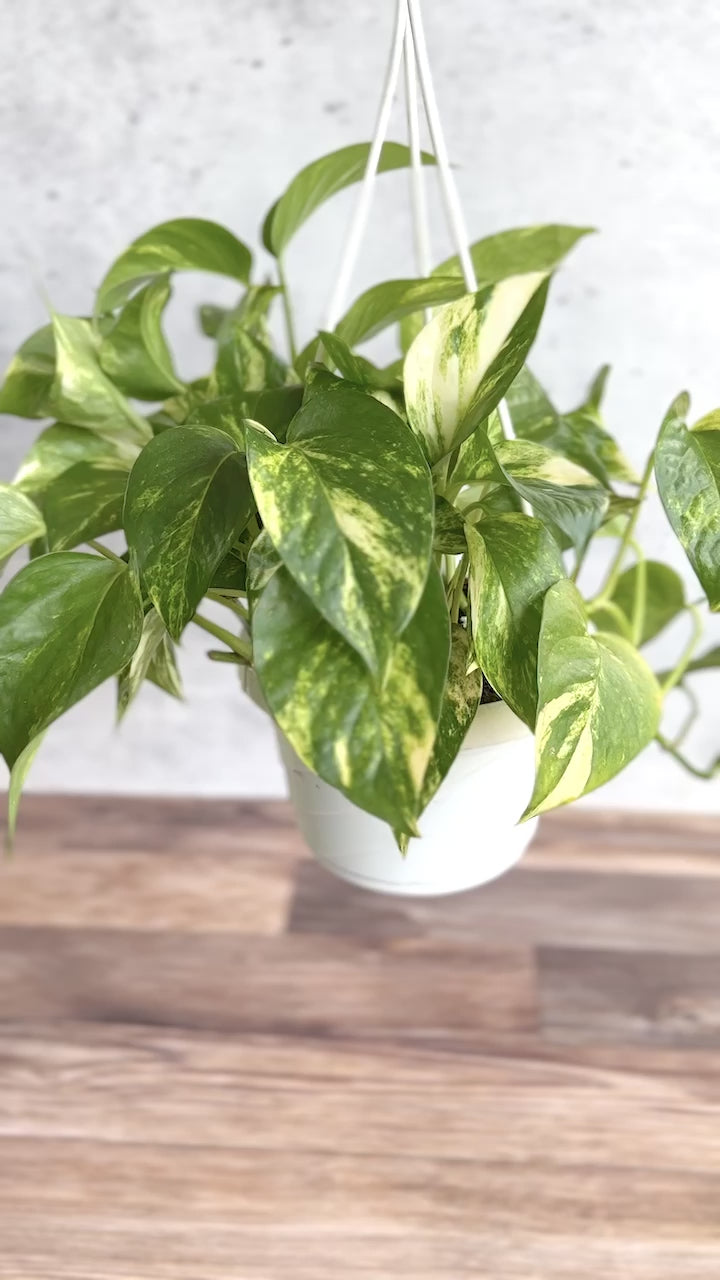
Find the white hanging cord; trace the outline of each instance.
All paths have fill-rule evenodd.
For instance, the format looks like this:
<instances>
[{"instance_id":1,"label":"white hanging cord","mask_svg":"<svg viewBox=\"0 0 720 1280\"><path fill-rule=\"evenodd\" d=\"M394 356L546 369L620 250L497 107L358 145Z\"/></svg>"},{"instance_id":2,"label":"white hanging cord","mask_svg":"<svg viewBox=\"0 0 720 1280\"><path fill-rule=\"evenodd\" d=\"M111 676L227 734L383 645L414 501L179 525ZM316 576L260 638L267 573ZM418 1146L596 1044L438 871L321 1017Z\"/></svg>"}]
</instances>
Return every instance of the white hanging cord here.
<instances>
[{"instance_id":1,"label":"white hanging cord","mask_svg":"<svg viewBox=\"0 0 720 1280\"><path fill-rule=\"evenodd\" d=\"M407 0L420 84L436 159L442 192L449 224L468 292L477 291L477 281L468 246L468 237L461 205L450 165L433 84L420 8L419 0Z\"/></svg>"},{"instance_id":2,"label":"white hanging cord","mask_svg":"<svg viewBox=\"0 0 720 1280\"><path fill-rule=\"evenodd\" d=\"M440 181L448 219L466 286L469 292L476 292L478 287L477 279L469 248L469 239L457 188L451 169L435 94L420 7L420 0L407 0L411 33L414 45L420 82L431 136L437 162ZM515 436L508 404L504 398L498 405L498 412L504 433L511 438Z\"/></svg>"},{"instance_id":3,"label":"white hanging cord","mask_svg":"<svg viewBox=\"0 0 720 1280\"><path fill-rule=\"evenodd\" d=\"M343 313L350 283L367 223L374 183L377 172L383 144L386 138L393 101L398 82L403 52L404 39L408 16L407 0L397 0L395 22L390 57L374 135L371 145L364 175L326 319L326 329L332 331Z\"/></svg>"},{"instance_id":4,"label":"white hanging cord","mask_svg":"<svg viewBox=\"0 0 720 1280\"><path fill-rule=\"evenodd\" d=\"M429 276L431 268L431 255L425 186L421 150L420 125L415 54L411 27L408 23L405 30L404 51L405 89L408 137L411 159L410 182L414 243L417 275L421 277Z\"/></svg>"}]
</instances>

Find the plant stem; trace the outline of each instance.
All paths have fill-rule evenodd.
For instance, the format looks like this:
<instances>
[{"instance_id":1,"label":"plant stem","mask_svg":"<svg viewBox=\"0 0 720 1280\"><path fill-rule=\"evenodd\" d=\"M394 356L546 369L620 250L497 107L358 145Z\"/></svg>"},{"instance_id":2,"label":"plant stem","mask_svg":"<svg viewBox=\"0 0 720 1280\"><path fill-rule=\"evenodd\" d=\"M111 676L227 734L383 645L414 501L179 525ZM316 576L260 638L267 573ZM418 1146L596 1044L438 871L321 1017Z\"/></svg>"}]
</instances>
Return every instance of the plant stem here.
<instances>
[{"instance_id":1,"label":"plant stem","mask_svg":"<svg viewBox=\"0 0 720 1280\"><path fill-rule=\"evenodd\" d=\"M450 614L451 622L456 624L459 620L459 612L468 565L468 557L465 553L461 558L452 581L450 603Z\"/></svg>"},{"instance_id":2,"label":"plant stem","mask_svg":"<svg viewBox=\"0 0 720 1280\"><path fill-rule=\"evenodd\" d=\"M290 359L290 363L294 364L297 354L297 349L294 318L282 257L280 256L277 261L279 279L282 291L283 306Z\"/></svg>"},{"instance_id":3,"label":"plant stem","mask_svg":"<svg viewBox=\"0 0 720 1280\"><path fill-rule=\"evenodd\" d=\"M718 776L720 772L720 759L708 769L703 769L691 763L678 749L673 743L658 732L655 739L661 747L676 760L689 772L694 776L703 780L710 780Z\"/></svg>"},{"instance_id":4,"label":"plant stem","mask_svg":"<svg viewBox=\"0 0 720 1280\"><path fill-rule=\"evenodd\" d=\"M99 542L95 540L88 540L86 544L101 555L112 561L127 567L126 562L109 549Z\"/></svg>"},{"instance_id":5,"label":"plant stem","mask_svg":"<svg viewBox=\"0 0 720 1280\"><path fill-rule=\"evenodd\" d=\"M697 606L689 605L688 610L693 620L693 626L690 638L676 665L661 686L663 696L667 695L680 681L685 673L694 653L698 643L703 633L703 621L701 613Z\"/></svg>"},{"instance_id":6,"label":"plant stem","mask_svg":"<svg viewBox=\"0 0 720 1280\"><path fill-rule=\"evenodd\" d=\"M237 616L245 622L249 622L249 612L239 601L235 596L229 596L225 595L220 591L215 591L211 589L207 593L209 597L232 611Z\"/></svg>"},{"instance_id":7,"label":"plant stem","mask_svg":"<svg viewBox=\"0 0 720 1280\"><path fill-rule=\"evenodd\" d=\"M621 572L625 555L633 538L643 500L647 494L652 476L654 464L654 449L648 458L638 491L636 505L629 516L628 521L615 557L611 564L605 584L596 599L604 599L611 597Z\"/></svg>"},{"instance_id":8,"label":"plant stem","mask_svg":"<svg viewBox=\"0 0 720 1280\"><path fill-rule=\"evenodd\" d=\"M647 599L647 562L642 550L633 538L631 544L636 556L635 593L633 602L632 619L632 642L637 647L641 644L645 622Z\"/></svg>"},{"instance_id":9,"label":"plant stem","mask_svg":"<svg viewBox=\"0 0 720 1280\"><path fill-rule=\"evenodd\" d=\"M588 613L591 618L595 612L605 611L611 615L614 619L622 636L626 639L631 640L631 632L630 625L627 618L619 606L612 601L608 600L598 600L589 602L587 607Z\"/></svg>"},{"instance_id":10,"label":"plant stem","mask_svg":"<svg viewBox=\"0 0 720 1280\"><path fill-rule=\"evenodd\" d=\"M252 661L252 649L250 643L234 635L223 627L196 613L193 618L194 623L229 647L231 651L249 665Z\"/></svg>"}]
</instances>

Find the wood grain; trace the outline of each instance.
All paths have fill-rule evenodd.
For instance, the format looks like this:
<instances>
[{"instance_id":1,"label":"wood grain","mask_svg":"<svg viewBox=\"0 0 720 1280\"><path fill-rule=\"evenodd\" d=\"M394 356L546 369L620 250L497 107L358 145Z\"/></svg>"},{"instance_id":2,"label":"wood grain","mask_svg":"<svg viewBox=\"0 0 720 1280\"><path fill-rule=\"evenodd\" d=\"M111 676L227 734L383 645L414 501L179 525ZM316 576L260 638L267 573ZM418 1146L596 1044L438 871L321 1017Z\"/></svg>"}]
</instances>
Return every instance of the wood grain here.
<instances>
[{"instance_id":1,"label":"wood grain","mask_svg":"<svg viewBox=\"0 0 720 1280\"><path fill-rule=\"evenodd\" d=\"M547 820L522 867L484 890L434 902L378 898L332 880L307 858L285 805L29 796L17 858L0 869L0 1280L322 1280L399 1277L428 1280L717 1280L720 1275L720 898L720 822L637 818L578 810Z\"/></svg>"}]
</instances>

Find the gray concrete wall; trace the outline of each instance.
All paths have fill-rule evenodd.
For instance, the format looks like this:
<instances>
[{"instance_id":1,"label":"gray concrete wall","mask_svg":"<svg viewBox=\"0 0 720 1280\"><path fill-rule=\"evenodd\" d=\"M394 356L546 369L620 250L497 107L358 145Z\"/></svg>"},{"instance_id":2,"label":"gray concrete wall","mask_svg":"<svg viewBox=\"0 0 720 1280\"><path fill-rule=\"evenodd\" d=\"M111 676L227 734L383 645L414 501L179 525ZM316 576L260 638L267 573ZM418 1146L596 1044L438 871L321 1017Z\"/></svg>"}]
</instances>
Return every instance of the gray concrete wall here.
<instances>
[{"instance_id":1,"label":"gray concrete wall","mask_svg":"<svg viewBox=\"0 0 720 1280\"><path fill-rule=\"evenodd\" d=\"M636 463L644 459L668 400L683 386L692 389L697 415L720 403L720 11L712 1L568 0L426 0L426 18L442 109L472 234L548 219L593 224L603 232L579 248L555 286L534 364L564 406L572 404L599 362L612 362L608 415ZM301 164L328 150L367 137L372 127L392 15L389 0L357 0L350 6L323 0L128 0L124 5L76 0L58 7L36 0L2 0L6 50L0 68L2 206L0 210L0 355L4 363L23 337L44 319L43 290L58 309L83 313L108 262L134 235L164 218L190 213L218 219L251 241L264 211ZM204 636L189 638L182 658L189 701L179 706L149 689L118 734L113 732L110 690L102 690L53 728L34 770L34 787L270 795L282 787L270 729L236 690L231 671L204 662ZM302 329L321 320L351 202L343 195L296 239L289 262ZM650 752L596 798L602 803L720 809L720 785L701 788ZM384 178L356 286L411 271L405 175ZM198 374L209 354L184 307L194 299L228 297L225 286L189 279L179 291L171 326L182 370ZM704 680L705 725L691 744L700 756L720 750L719 683ZM0 425L0 476L8 479L32 436L32 426L3 419ZM657 506L643 524L647 548L685 568ZM438 258L448 250L436 204L432 216ZM668 655L682 643L681 624L660 645ZM393 134L402 137L399 112Z\"/></svg>"}]
</instances>

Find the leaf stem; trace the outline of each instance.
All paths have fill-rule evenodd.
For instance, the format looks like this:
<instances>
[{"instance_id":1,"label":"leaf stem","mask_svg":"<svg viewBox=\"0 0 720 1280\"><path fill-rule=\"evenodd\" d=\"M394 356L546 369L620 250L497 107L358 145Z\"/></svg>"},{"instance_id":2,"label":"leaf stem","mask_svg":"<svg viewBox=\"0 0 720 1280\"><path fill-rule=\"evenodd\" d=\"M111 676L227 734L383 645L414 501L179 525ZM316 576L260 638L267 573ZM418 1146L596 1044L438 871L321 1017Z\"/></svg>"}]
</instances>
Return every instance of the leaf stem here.
<instances>
[{"instance_id":1,"label":"leaf stem","mask_svg":"<svg viewBox=\"0 0 720 1280\"><path fill-rule=\"evenodd\" d=\"M101 543L95 540L89 540L85 544L104 557L112 561L127 567L126 561L117 555Z\"/></svg>"},{"instance_id":2,"label":"leaf stem","mask_svg":"<svg viewBox=\"0 0 720 1280\"><path fill-rule=\"evenodd\" d=\"M246 663L250 665L252 661L252 650L251 645L240 637L234 635L223 627L196 613L193 618L195 624L227 645L229 649Z\"/></svg>"},{"instance_id":3,"label":"leaf stem","mask_svg":"<svg viewBox=\"0 0 720 1280\"><path fill-rule=\"evenodd\" d=\"M632 541L643 500L647 495L653 472L655 453L654 449L648 458L637 494L637 502L630 515L616 554L611 564L605 584L596 599L601 600L611 597L621 572L626 553Z\"/></svg>"},{"instance_id":4,"label":"leaf stem","mask_svg":"<svg viewBox=\"0 0 720 1280\"><path fill-rule=\"evenodd\" d=\"M209 597L232 611L237 616L245 622L249 622L249 612L240 602L236 596L231 596L225 595L220 591L215 591L211 589L207 593Z\"/></svg>"},{"instance_id":5,"label":"leaf stem","mask_svg":"<svg viewBox=\"0 0 720 1280\"><path fill-rule=\"evenodd\" d=\"M703 633L703 619L699 609L696 605L689 605L688 610L693 620L693 626L691 635L687 644L675 666L661 685L661 690L664 697L679 683L686 671Z\"/></svg>"},{"instance_id":6,"label":"leaf stem","mask_svg":"<svg viewBox=\"0 0 720 1280\"><path fill-rule=\"evenodd\" d=\"M707 769L703 769L695 765L677 748L673 742L658 733L655 739L662 749L669 754L694 776L703 780L712 780L720 774L720 759Z\"/></svg>"},{"instance_id":7,"label":"leaf stem","mask_svg":"<svg viewBox=\"0 0 720 1280\"><path fill-rule=\"evenodd\" d=\"M282 257L278 255L277 262L279 279L281 288L287 338L291 364L294 365L297 355L297 347L293 309Z\"/></svg>"},{"instance_id":8,"label":"leaf stem","mask_svg":"<svg viewBox=\"0 0 720 1280\"><path fill-rule=\"evenodd\" d=\"M630 641L631 637L631 627L625 614L616 603L610 600L599 600L589 602L587 606L588 615L592 618L594 613L604 611L610 614L614 619L622 637Z\"/></svg>"},{"instance_id":9,"label":"leaf stem","mask_svg":"<svg viewBox=\"0 0 720 1280\"><path fill-rule=\"evenodd\" d=\"M633 602L631 629L632 629L632 642L637 648L641 643L645 623L647 600L647 562L643 552L636 540L631 539L630 544L636 556L635 592Z\"/></svg>"}]
</instances>

